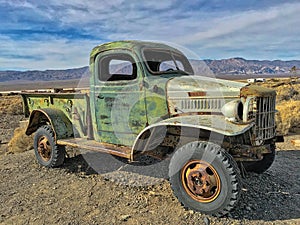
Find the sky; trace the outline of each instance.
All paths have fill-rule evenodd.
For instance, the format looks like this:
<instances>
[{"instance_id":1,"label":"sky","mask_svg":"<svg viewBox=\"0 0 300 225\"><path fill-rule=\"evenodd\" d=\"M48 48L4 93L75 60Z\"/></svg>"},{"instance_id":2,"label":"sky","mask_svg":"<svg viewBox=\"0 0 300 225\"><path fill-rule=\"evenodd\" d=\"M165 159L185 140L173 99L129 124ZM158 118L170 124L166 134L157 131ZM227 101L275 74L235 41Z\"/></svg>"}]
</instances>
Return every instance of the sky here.
<instances>
[{"instance_id":1,"label":"sky","mask_svg":"<svg viewBox=\"0 0 300 225\"><path fill-rule=\"evenodd\" d=\"M66 1L58 0L0 0L0 70L36 70L78 68L89 65L89 53L94 46L107 42L119 40L147 40L171 42L189 49L200 59L220 59L236 57L241 57L247 59L270 60L300 60L300 0L214 0L200 1L192 0L185 1L179 0L153 0L149 1L133 0L70 0Z\"/></svg>"}]
</instances>

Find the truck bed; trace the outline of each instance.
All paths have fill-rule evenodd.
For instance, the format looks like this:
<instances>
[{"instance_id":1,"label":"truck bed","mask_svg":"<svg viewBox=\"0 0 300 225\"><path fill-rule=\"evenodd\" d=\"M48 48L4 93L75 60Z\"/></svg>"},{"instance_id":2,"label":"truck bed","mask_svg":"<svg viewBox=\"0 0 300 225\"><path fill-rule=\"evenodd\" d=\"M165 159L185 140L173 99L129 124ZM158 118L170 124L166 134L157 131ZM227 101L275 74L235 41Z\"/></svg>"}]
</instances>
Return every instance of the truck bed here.
<instances>
[{"instance_id":1,"label":"truck bed","mask_svg":"<svg viewBox=\"0 0 300 225\"><path fill-rule=\"evenodd\" d=\"M91 114L90 109L89 101L90 101L89 95L89 91L87 90L76 91L72 90L55 89L51 92L47 91L39 92L21 92L20 94L23 100L23 108L25 117L29 117L30 113L34 110L52 109L59 110L65 114L72 124L74 132L74 137L78 137L80 138L87 137L88 133L88 129L91 124L89 124Z\"/></svg>"}]
</instances>

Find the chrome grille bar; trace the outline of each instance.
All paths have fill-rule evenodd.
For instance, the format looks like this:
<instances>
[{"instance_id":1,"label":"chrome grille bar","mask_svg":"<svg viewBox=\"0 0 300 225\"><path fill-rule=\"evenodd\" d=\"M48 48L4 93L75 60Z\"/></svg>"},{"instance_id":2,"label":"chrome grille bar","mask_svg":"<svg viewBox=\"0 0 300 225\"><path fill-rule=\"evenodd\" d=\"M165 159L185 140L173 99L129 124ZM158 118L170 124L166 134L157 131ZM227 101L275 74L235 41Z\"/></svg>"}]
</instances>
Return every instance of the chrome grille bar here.
<instances>
[{"instance_id":1,"label":"chrome grille bar","mask_svg":"<svg viewBox=\"0 0 300 225\"><path fill-rule=\"evenodd\" d=\"M261 141L270 139L274 137L275 135L275 111L276 113L275 106L276 98L275 96L271 96L269 97L260 97L256 98L256 113L255 111L256 119L256 136L257 141Z\"/></svg>"}]
</instances>

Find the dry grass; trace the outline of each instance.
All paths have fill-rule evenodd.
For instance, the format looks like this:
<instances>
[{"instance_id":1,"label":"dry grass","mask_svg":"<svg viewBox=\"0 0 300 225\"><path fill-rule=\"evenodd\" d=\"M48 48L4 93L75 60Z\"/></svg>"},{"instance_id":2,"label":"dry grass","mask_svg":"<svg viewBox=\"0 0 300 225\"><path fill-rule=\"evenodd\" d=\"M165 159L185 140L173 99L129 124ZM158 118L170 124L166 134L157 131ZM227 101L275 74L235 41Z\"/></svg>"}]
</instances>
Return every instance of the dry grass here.
<instances>
[{"instance_id":1,"label":"dry grass","mask_svg":"<svg viewBox=\"0 0 300 225\"><path fill-rule=\"evenodd\" d=\"M23 109L21 96L16 95L14 96L1 96L0 99L0 113L5 114L15 115L19 115L23 114Z\"/></svg>"},{"instance_id":2,"label":"dry grass","mask_svg":"<svg viewBox=\"0 0 300 225\"><path fill-rule=\"evenodd\" d=\"M299 96L300 90L300 82L299 78L287 78L285 79L268 79L267 82L260 84L262 85L269 88L275 89L277 94L277 101L278 103L282 101L295 100L295 101L300 100L300 94Z\"/></svg>"},{"instance_id":3,"label":"dry grass","mask_svg":"<svg viewBox=\"0 0 300 225\"><path fill-rule=\"evenodd\" d=\"M11 136L6 132L11 132L14 127L18 124L20 117L16 115L22 115L23 111L22 100L20 96L16 95L12 96L0 96L0 109L1 123L0 128L3 134L6 134L5 138ZM8 144L4 143L1 146L1 152L12 153L23 152L32 148L32 136L29 137L25 135L25 128L18 127L14 131L13 137L11 139ZM8 120L12 120L14 121L6 121ZM15 119L18 121L13 120ZM10 138L6 139L9 140Z\"/></svg>"},{"instance_id":4,"label":"dry grass","mask_svg":"<svg viewBox=\"0 0 300 225\"><path fill-rule=\"evenodd\" d=\"M296 133L300 133L300 101L288 100L290 101L283 101L278 104L277 105L277 109L279 112L277 116L278 123L278 129L281 133L286 135L290 132Z\"/></svg>"},{"instance_id":5,"label":"dry grass","mask_svg":"<svg viewBox=\"0 0 300 225\"><path fill-rule=\"evenodd\" d=\"M32 135L28 136L25 133L25 127L19 127L14 130L14 134L12 138L9 142L8 145L8 150L7 152L8 154L13 153L18 153L26 151L33 149L33 137Z\"/></svg>"}]
</instances>

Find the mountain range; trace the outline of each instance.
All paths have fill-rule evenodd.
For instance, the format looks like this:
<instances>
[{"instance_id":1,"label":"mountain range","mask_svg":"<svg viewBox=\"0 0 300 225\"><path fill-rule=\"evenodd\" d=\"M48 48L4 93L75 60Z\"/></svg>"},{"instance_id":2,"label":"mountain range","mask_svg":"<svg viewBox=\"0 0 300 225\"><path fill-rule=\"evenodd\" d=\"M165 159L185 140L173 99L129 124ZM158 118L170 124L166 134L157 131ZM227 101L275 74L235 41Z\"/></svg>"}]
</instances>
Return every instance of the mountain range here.
<instances>
[{"instance_id":1,"label":"mountain range","mask_svg":"<svg viewBox=\"0 0 300 225\"><path fill-rule=\"evenodd\" d=\"M239 75L239 77L243 76L256 75L265 75L284 74L299 75L300 60L285 61L279 60L248 60L241 58L232 58L228 59L214 60L209 59L205 60L190 60L196 74L213 74L220 77L225 76L234 76ZM12 81L10 82L37 81L48 81L63 80L78 79L89 76L89 69L86 65L86 67L77 68L62 70L47 70L41 71L37 70L29 71L0 71L0 82L5 82ZM293 66L296 70L292 71Z\"/></svg>"},{"instance_id":2,"label":"mountain range","mask_svg":"<svg viewBox=\"0 0 300 225\"><path fill-rule=\"evenodd\" d=\"M248 60L241 58L229 58L231 59L213 60L204 60L210 69L217 75L224 74L228 75L232 74L232 75L236 74L240 75L245 74L245 75L256 74L280 74L291 73L292 67L300 69L300 60L293 60L289 61L275 60L272 61L268 60Z\"/></svg>"}]
</instances>

